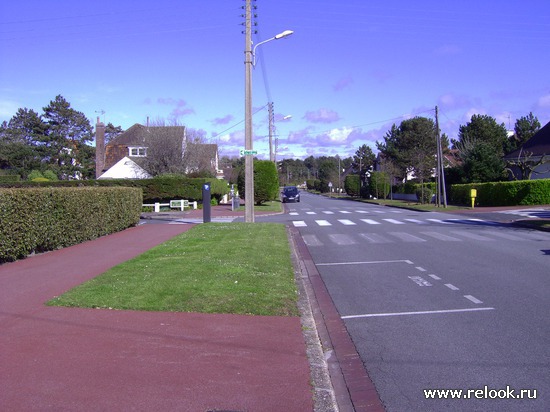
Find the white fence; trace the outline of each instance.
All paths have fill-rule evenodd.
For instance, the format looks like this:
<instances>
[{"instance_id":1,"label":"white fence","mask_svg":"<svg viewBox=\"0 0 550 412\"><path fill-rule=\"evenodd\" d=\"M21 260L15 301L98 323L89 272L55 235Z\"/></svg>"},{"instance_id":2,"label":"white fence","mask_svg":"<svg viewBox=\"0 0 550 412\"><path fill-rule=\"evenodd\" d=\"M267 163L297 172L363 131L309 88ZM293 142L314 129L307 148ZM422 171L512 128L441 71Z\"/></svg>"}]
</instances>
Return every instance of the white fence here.
<instances>
[{"instance_id":1,"label":"white fence","mask_svg":"<svg viewBox=\"0 0 550 412\"><path fill-rule=\"evenodd\" d=\"M143 204L142 207L154 207L154 212L160 212L160 207L170 207L170 209L178 209L183 212L187 208L192 208L196 210L198 206L196 201L191 203L187 200L179 199L181 200L172 200L168 203L161 203L157 202L153 204Z\"/></svg>"}]
</instances>

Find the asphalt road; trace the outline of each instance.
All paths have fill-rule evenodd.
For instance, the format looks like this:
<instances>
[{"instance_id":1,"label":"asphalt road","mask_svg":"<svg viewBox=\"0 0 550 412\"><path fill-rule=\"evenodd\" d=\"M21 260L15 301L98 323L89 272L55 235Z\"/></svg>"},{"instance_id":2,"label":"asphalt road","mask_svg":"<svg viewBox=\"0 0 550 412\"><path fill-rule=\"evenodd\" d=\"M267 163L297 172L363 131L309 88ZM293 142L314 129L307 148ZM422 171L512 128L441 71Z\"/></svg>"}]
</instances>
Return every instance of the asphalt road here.
<instances>
[{"instance_id":1,"label":"asphalt road","mask_svg":"<svg viewBox=\"0 0 550 412\"><path fill-rule=\"evenodd\" d=\"M550 409L550 233L512 227L485 219L480 215L473 217L434 212L418 212L333 199L302 193L301 203L288 204L290 213L256 221L277 221L298 227L305 242L387 410L392 411L541 411ZM462 390L463 392L430 392L434 396L446 395L448 399L427 399L431 394L425 391L436 389Z\"/></svg>"}]
</instances>

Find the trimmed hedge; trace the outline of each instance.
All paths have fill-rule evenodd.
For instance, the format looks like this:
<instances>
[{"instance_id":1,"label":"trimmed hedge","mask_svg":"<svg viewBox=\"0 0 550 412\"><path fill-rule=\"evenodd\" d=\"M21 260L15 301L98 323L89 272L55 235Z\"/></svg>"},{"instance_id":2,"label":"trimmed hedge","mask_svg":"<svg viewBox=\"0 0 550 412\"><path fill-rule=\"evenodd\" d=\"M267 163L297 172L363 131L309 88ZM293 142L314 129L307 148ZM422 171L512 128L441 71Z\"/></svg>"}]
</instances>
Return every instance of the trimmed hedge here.
<instances>
[{"instance_id":1,"label":"trimmed hedge","mask_svg":"<svg viewBox=\"0 0 550 412\"><path fill-rule=\"evenodd\" d=\"M171 175L167 176L161 176L150 179L142 179L138 180L124 179L86 180L80 180L51 182L22 182L7 184L0 184L0 187L20 188L37 187L86 187L90 186L97 187L132 187L142 189L144 203L162 202L174 199L184 199L192 201L198 201L202 200L202 187L204 183L211 182L211 196L219 201L225 194L229 193L229 188L226 181L213 178L188 178L183 176Z\"/></svg>"},{"instance_id":2,"label":"trimmed hedge","mask_svg":"<svg viewBox=\"0 0 550 412\"><path fill-rule=\"evenodd\" d=\"M5 183L13 183L21 181L21 177L18 175L0 175L0 184Z\"/></svg>"},{"instance_id":3,"label":"trimmed hedge","mask_svg":"<svg viewBox=\"0 0 550 412\"><path fill-rule=\"evenodd\" d=\"M143 202L141 190L133 188L87 188L40 188L18 189L0 189L0 262L12 261L27 256L32 253L48 251L76 244L125 229L138 223Z\"/></svg>"},{"instance_id":4,"label":"trimmed hedge","mask_svg":"<svg viewBox=\"0 0 550 412\"><path fill-rule=\"evenodd\" d=\"M471 205L470 189L477 189L476 205L481 206L504 206L527 205L535 205L550 204L550 179L538 179L536 180L528 180L505 182L475 183L469 184L452 185L449 200L451 204Z\"/></svg>"}]
</instances>

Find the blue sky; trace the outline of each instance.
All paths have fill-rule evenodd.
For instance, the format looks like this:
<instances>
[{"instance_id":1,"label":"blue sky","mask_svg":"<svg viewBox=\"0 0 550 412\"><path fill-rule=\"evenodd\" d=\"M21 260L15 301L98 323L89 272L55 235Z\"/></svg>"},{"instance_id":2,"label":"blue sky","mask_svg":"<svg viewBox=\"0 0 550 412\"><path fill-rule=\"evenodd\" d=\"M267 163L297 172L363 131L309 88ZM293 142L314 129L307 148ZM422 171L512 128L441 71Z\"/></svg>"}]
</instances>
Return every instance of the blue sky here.
<instances>
[{"instance_id":1,"label":"blue sky","mask_svg":"<svg viewBox=\"0 0 550 412\"><path fill-rule=\"evenodd\" d=\"M277 158L303 158L309 156L351 156L362 143L374 148L393 124L416 115L433 117L435 105L439 106L441 131L453 138L473 114L488 114L512 129L516 119L533 111L543 125L550 121L550 2L546 0L459 1L343 0L256 0L258 32L253 38L255 44L290 28L294 35L259 46L253 75L254 145L260 158L268 158L268 101L274 102L278 147ZM161 119L205 131L209 141L218 143L221 155L235 156L244 146L244 67L243 0L117 0L85 2L70 0L19 0L0 3L0 121L9 120L21 106L40 112L59 93L94 123L96 118L124 127Z\"/></svg>"}]
</instances>

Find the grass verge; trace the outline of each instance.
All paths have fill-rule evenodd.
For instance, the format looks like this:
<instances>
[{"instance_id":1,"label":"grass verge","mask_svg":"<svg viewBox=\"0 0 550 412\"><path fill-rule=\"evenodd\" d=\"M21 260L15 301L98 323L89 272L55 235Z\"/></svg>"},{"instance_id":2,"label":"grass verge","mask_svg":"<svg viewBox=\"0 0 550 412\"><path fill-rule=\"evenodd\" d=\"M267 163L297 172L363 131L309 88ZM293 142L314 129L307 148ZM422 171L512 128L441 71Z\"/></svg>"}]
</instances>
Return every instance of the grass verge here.
<instances>
[{"instance_id":1,"label":"grass verge","mask_svg":"<svg viewBox=\"0 0 550 412\"><path fill-rule=\"evenodd\" d=\"M48 302L49 306L59 306L157 311L166 311L291 316L298 316L297 295L288 239L284 225L271 223L210 223L197 226L131 260L126 262Z\"/></svg>"}]
</instances>

